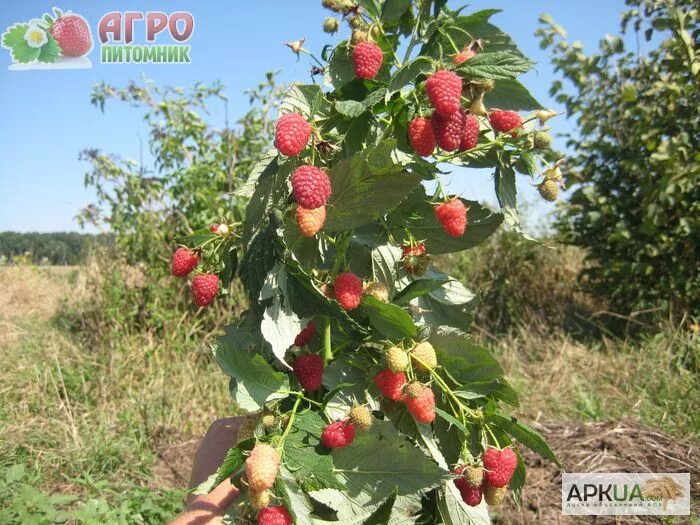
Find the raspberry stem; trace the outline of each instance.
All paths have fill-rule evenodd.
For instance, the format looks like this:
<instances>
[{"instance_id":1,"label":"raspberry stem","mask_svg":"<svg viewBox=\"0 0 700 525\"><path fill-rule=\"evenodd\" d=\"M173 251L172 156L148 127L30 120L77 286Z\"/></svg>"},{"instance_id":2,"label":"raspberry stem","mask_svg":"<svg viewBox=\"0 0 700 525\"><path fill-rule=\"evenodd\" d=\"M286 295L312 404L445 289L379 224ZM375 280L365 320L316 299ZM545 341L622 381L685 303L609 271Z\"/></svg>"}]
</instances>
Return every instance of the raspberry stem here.
<instances>
[{"instance_id":1,"label":"raspberry stem","mask_svg":"<svg viewBox=\"0 0 700 525\"><path fill-rule=\"evenodd\" d=\"M331 323L329 318L324 318L322 321L322 331L323 335L324 357L325 362L328 363L333 359L332 345L331 332Z\"/></svg>"},{"instance_id":2,"label":"raspberry stem","mask_svg":"<svg viewBox=\"0 0 700 525\"><path fill-rule=\"evenodd\" d=\"M281 456L282 454L285 440L291 429L293 425L297 410L300 405L302 398L298 396L292 409L288 423L277 445L277 449Z\"/></svg>"}]
</instances>

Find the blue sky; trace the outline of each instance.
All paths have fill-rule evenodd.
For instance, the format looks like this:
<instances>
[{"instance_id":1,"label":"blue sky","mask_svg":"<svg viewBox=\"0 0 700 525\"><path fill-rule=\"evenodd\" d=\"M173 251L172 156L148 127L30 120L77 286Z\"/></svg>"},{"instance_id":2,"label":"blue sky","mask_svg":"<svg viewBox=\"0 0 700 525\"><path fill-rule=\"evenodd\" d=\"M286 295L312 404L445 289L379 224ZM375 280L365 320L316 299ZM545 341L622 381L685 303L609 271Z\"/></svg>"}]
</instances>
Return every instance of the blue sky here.
<instances>
[{"instance_id":1,"label":"blue sky","mask_svg":"<svg viewBox=\"0 0 700 525\"><path fill-rule=\"evenodd\" d=\"M197 81L208 83L219 80L225 85L230 101L231 120L245 112L247 100L242 91L259 83L267 70L281 69L280 81L308 81L309 63L303 58L299 62L281 46L283 42L306 37L306 47L318 54L325 43L339 41L321 31L321 21L328 13L320 5L320 0L260 0L254 1L194 0L91 1L87 0L5 0L0 11L0 31L17 22L38 17L55 5L82 14L90 24L95 39L98 20L108 11L190 11L197 22L190 42L192 63L188 65L112 65L99 63L99 43L90 53L93 69L53 71L7 71L11 61L6 49L0 49L0 160L0 230L31 231L78 230L74 217L82 207L94 200L94 194L82 185L87 164L78 160L79 151L87 147L94 147L129 158L138 158L140 139L146 140L147 132L141 121L142 111L116 102L109 103L104 114L89 104L91 85L103 80L121 87L144 76L160 83L187 87ZM538 0L490 0L472 2L468 11L496 7L504 10L491 20L512 36L523 52L539 64L522 80L545 106L560 110L547 94L555 73L533 35L539 14L546 12L567 29L570 39L582 41L586 49L592 50L606 33L618 33L619 14L624 8L624 0ZM450 190L471 199L495 202L490 173L482 170L478 173L458 171L448 177ZM543 203L522 176L518 185L522 198L530 202L534 222L545 222L552 205ZM223 122L223 109L214 107L212 117L215 124ZM557 118L552 125L561 130L571 130L571 124ZM142 25L136 28L137 40L141 35ZM462 3L451 1L453 8ZM165 36L163 43L173 43Z\"/></svg>"}]
</instances>

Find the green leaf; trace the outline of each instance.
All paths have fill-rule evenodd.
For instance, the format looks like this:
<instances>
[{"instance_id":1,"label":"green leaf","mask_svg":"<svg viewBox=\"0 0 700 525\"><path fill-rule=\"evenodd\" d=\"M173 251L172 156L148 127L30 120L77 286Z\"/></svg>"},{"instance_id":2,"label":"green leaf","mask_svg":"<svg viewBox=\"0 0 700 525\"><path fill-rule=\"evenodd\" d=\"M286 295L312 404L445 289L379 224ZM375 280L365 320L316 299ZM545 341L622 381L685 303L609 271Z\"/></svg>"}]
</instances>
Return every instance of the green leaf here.
<instances>
[{"instance_id":1,"label":"green leaf","mask_svg":"<svg viewBox=\"0 0 700 525\"><path fill-rule=\"evenodd\" d=\"M347 117L356 118L379 102L384 99L386 92L386 88L380 88L370 93L363 101L347 100L337 101L335 104L336 110L341 114Z\"/></svg>"},{"instance_id":2,"label":"green leaf","mask_svg":"<svg viewBox=\"0 0 700 525\"><path fill-rule=\"evenodd\" d=\"M386 286L389 291L389 296L392 297L395 291L396 271L402 255L401 249L391 244L386 244L377 247L372 250L372 271L373 277Z\"/></svg>"},{"instance_id":3,"label":"green leaf","mask_svg":"<svg viewBox=\"0 0 700 525\"><path fill-rule=\"evenodd\" d=\"M503 371L498 362L488 350L474 343L463 333L458 330L446 328L441 328L434 331L429 338L434 347L438 356L438 361L451 376L462 385L468 385L471 383L503 377Z\"/></svg>"},{"instance_id":4,"label":"green leaf","mask_svg":"<svg viewBox=\"0 0 700 525\"><path fill-rule=\"evenodd\" d=\"M326 69L324 80L325 83L330 85L336 90L340 89L349 82L356 80L354 69L351 60L347 41L337 46Z\"/></svg>"},{"instance_id":5,"label":"green leaf","mask_svg":"<svg viewBox=\"0 0 700 525\"><path fill-rule=\"evenodd\" d=\"M321 87L315 84L294 84L287 92L279 107L279 114L296 113L300 114L309 120L313 117L318 118L325 118L330 112L330 104L321 91Z\"/></svg>"},{"instance_id":6,"label":"green leaf","mask_svg":"<svg viewBox=\"0 0 700 525\"><path fill-rule=\"evenodd\" d=\"M501 79L495 81L495 88L485 94L484 99L487 106L491 108L497 108L505 110L523 111L543 109L543 107L518 80L512 79Z\"/></svg>"},{"instance_id":7,"label":"green leaf","mask_svg":"<svg viewBox=\"0 0 700 525\"><path fill-rule=\"evenodd\" d=\"M437 485L448 473L440 468L423 454L417 454L413 445L399 434L390 422L377 420L370 431L359 434L351 446L333 451L334 464L338 473L346 481L347 493L352 499L362 496L366 497L370 503L379 503L396 492L397 495L410 495L427 490Z\"/></svg>"},{"instance_id":8,"label":"green leaf","mask_svg":"<svg viewBox=\"0 0 700 525\"><path fill-rule=\"evenodd\" d=\"M381 21L386 25L391 26L398 23L401 18L411 6L411 0L386 0L384 3L381 16Z\"/></svg>"},{"instance_id":9,"label":"green leaf","mask_svg":"<svg viewBox=\"0 0 700 525\"><path fill-rule=\"evenodd\" d=\"M421 179L419 175L405 171L402 165L403 161L395 147L395 141L389 140L374 148L356 154L331 168L329 173L332 189L332 194L329 201L325 229L329 231L347 230L369 223L390 211L415 188L419 185Z\"/></svg>"},{"instance_id":10,"label":"green leaf","mask_svg":"<svg viewBox=\"0 0 700 525\"><path fill-rule=\"evenodd\" d=\"M8 49L11 49L21 43L27 43L24 39L25 34L29 27L29 24L18 24L8 27L6 31L2 34L2 46Z\"/></svg>"},{"instance_id":11,"label":"green leaf","mask_svg":"<svg viewBox=\"0 0 700 525\"><path fill-rule=\"evenodd\" d=\"M45 63L52 63L56 61L60 55L60 48L56 40L52 36L48 35L48 39L47 43L43 45L40 49L40 53L38 57L38 61Z\"/></svg>"},{"instance_id":12,"label":"green leaf","mask_svg":"<svg viewBox=\"0 0 700 525\"><path fill-rule=\"evenodd\" d=\"M253 196L260 176L268 170L275 170L277 167L277 149L271 149L266 151L258 161L254 165L245 183L237 188L233 193L235 195L241 197L249 198Z\"/></svg>"},{"instance_id":13,"label":"green leaf","mask_svg":"<svg viewBox=\"0 0 700 525\"><path fill-rule=\"evenodd\" d=\"M517 193L515 173L514 169L509 166L498 165L494 174L495 181L495 189L498 200L502 210L505 224L514 231L521 232L521 227L517 209Z\"/></svg>"},{"instance_id":14,"label":"green leaf","mask_svg":"<svg viewBox=\"0 0 700 525\"><path fill-rule=\"evenodd\" d=\"M284 299L282 295L278 294L274 296L272 305L265 309L260 327L260 331L265 339L269 344L273 353L279 361L286 364L285 357L286 351L294 344L294 340L296 336L303 328L301 320L292 310L288 302L283 302Z\"/></svg>"},{"instance_id":15,"label":"green leaf","mask_svg":"<svg viewBox=\"0 0 700 525\"><path fill-rule=\"evenodd\" d=\"M333 460L330 454L319 447L321 434L326 423L317 412L308 410L297 415L294 420L293 425L284 443L284 451L285 465L302 484L306 491L317 490L324 488L343 488L343 484L334 472Z\"/></svg>"},{"instance_id":16,"label":"green leaf","mask_svg":"<svg viewBox=\"0 0 700 525\"><path fill-rule=\"evenodd\" d=\"M503 401L515 407L519 407L519 401L517 393L504 379L495 379L487 382L473 382L466 385L464 389L455 392L455 396L468 400L476 399L489 396Z\"/></svg>"},{"instance_id":17,"label":"green leaf","mask_svg":"<svg viewBox=\"0 0 700 525\"><path fill-rule=\"evenodd\" d=\"M387 93L387 98L394 93L401 90L404 87L415 82L418 76L432 71L434 66L431 60L424 56L420 56L415 59L405 64L395 72L390 81Z\"/></svg>"},{"instance_id":18,"label":"green leaf","mask_svg":"<svg viewBox=\"0 0 700 525\"><path fill-rule=\"evenodd\" d=\"M27 63L31 62L35 60L39 57L41 50L40 48L34 48L29 46L27 42L23 40L22 42L18 42L12 49L11 53L14 61L18 63Z\"/></svg>"},{"instance_id":19,"label":"green leaf","mask_svg":"<svg viewBox=\"0 0 700 525\"><path fill-rule=\"evenodd\" d=\"M417 336L417 329L413 322L409 313L399 306L391 303L383 303L375 298L370 296L365 296L362 300L362 308L368 315L372 326L388 339L397 339L408 338L415 339Z\"/></svg>"},{"instance_id":20,"label":"green leaf","mask_svg":"<svg viewBox=\"0 0 700 525\"><path fill-rule=\"evenodd\" d=\"M501 51L499 52L486 52L480 53L462 65L457 70L459 74L468 78L499 79L513 79L532 68L533 62L517 54L507 51Z\"/></svg>"},{"instance_id":21,"label":"green leaf","mask_svg":"<svg viewBox=\"0 0 700 525\"><path fill-rule=\"evenodd\" d=\"M421 278L411 282L396 295L393 302L402 306L410 303L410 301L416 298L421 297L443 286L447 281L447 279L425 279Z\"/></svg>"},{"instance_id":22,"label":"green leaf","mask_svg":"<svg viewBox=\"0 0 700 525\"><path fill-rule=\"evenodd\" d=\"M537 158L535 154L529 151L523 151L520 156L516 162L514 168L520 173L528 175L535 175L537 172Z\"/></svg>"},{"instance_id":23,"label":"green leaf","mask_svg":"<svg viewBox=\"0 0 700 525\"><path fill-rule=\"evenodd\" d=\"M312 520L311 515L313 511L312 503L307 495L297 481L292 473L288 470L283 462L280 468L280 472L275 487L278 495L280 495L293 516L295 525L317 525L316 520Z\"/></svg>"},{"instance_id":24,"label":"green leaf","mask_svg":"<svg viewBox=\"0 0 700 525\"><path fill-rule=\"evenodd\" d=\"M396 500L396 494L394 493L381 504L372 514L368 519L363 522L363 525L384 525L390 522L390 518L392 513L393 507Z\"/></svg>"},{"instance_id":25,"label":"green leaf","mask_svg":"<svg viewBox=\"0 0 700 525\"><path fill-rule=\"evenodd\" d=\"M561 464L543 437L536 431L514 417L507 417L497 414L489 414L488 421L492 423L530 449L543 457L552 461L561 467Z\"/></svg>"},{"instance_id":26,"label":"green leaf","mask_svg":"<svg viewBox=\"0 0 700 525\"><path fill-rule=\"evenodd\" d=\"M287 397L285 391L289 389L289 379L284 373L276 371L263 359L261 355L237 348L228 343L226 339L222 337L215 351L215 355L217 362L226 375L232 378L231 392L234 398L240 407L246 411L255 411L260 409L267 401Z\"/></svg>"}]
</instances>

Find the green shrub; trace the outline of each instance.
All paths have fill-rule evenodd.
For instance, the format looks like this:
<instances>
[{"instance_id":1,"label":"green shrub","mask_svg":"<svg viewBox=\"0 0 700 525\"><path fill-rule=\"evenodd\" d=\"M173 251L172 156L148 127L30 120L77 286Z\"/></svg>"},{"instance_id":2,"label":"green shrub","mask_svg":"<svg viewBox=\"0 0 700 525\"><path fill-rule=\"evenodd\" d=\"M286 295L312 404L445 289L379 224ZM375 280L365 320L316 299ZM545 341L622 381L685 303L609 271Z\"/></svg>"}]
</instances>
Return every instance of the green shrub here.
<instances>
[{"instance_id":1,"label":"green shrub","mask_svg":"<svg viewBox=\"0 0 700 525\"><path fill-rule=\"evenodd\" d=\"M697 268L700 251L700 95L697 82L700 65L700 49L698 45L698 8L693 0L626 0L631 9L622 15L622 34L630 26L655 48L647 54L639 54L639 34L636 48L627 50L621 36L606 36L596 54L586 55L580 43L568 43L563 29L546 16L542 17L545 26L538 30L542 47L551 48L553 65L564 79L553 82L551 93L578 125L576 132L568 135L568 146L575 154L569 159L567 181L574 189L570 201L559 218L558 228L567 242L587 248L589 265L584 273L593 290L610 298L615 309L621 313L655 310L679 316L700 313L700 273Z\"/></svg>"}]
</instances>

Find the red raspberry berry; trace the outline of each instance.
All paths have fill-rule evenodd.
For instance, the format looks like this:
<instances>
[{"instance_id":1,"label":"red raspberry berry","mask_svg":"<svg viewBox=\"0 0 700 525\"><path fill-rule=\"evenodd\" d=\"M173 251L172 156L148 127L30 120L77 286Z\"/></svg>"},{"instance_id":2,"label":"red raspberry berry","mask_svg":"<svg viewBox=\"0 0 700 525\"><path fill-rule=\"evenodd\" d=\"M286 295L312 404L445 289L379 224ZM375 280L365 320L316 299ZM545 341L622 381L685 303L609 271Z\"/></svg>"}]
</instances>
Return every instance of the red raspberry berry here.
<instances>
[{"instance_id":1,"label":"red raspberry berry","mask_svg":"<svg viewBox=\"0 0 700 525\"><path fill-rule=\"evenodd\" d=\"M322 444L327 448L333 449L346 447L352 443L355 439L356 429L352 423L345 421L340 421L327 425L322 432L321 440Z\"/></svg>"},{"instance_id":2,"label":"red raspberry berry","mask_svg":"<svg viewBox=\"0 0 700 525\"><path fill-rule=\"evenodd\" d=\"M374 379L375 383L384 397L394 401L400 400L403 394L404 387L407 383L407 379L404 372L393 373L390 369L386 369L377 374Z\"/></svg>"},{"instance_id":3,"label":"red raspberry berry","mask_svg":"<svg viewBox=\"0 0 700 525\"><path fill-rule=\"evenodd\" d=\"M246 474L250 488L254 491L258 492L272 488L276 479L280 461L279 455L275 448L269 444L257 443L246 461Z\"/></svg>"},{"instance_id":4,"label":"red raspberry berry","mask_svg":"<svg viewBox=\"0 0 700 525\"><path fill-rule=\"evenodd\" d=\"M432 128L430 119L423 117L419 117L414 119L409 123L408 130L409 142L413 150L421 156L426 157L432 154L436 146L436 140Z\"/></svg>"},{"instance_id":5,"label":"red raspberry berry","mask_svg":"<svg viewBox=\"0 0 700 525\"><path fill-rule=\"evenodd\" d=\"M315 325L313 321L309 321L304 329L297 335L295 339L294 344L299 347L305 346L311 339L316 329Z\"/></svg>"},{"instance_id":6,"label":"red raspberry berry","mask_svg":"<svg viewBox=\"0 0 700 525\"><path fill-rule=\"evenodd\" d=\"M296 219L301 235L308 238L315 236L322 228L325 222L326 216L326 209L324 205L314 209L309 209L299 205L296 210Z\"/></svg>"},{"instance_id":7,"label":"red raspberry berry","mask_svg":"<svg viewBox=\"0 0 700 525\"><path fill-rule=\"evenodd\" d=\"M459 490L463 501L470 506L477 506L481 503L483 494L482 486L481 485L474 487L470 486L466 481L465 478L459 478L455 480L455 484Z\"/></svg>"},{"instance_id":8,"label":"red raspberry berry","mask_svg":"<svg viewBox=\"0 0 700 525\"><path fill-rule=\"evenodd\" d=\"M431 126L438 146L446 151L454 151L458 149L461 144L465 126L465 114L463 110L459 110L447 116L443 116L434 111L431 117Z\"/></svg>"},{"instance_id":9,"label":"red raspberry berry","mask_svg":"<svg viewBox=\"0 0 700 525\"><path fill-rule=\"evenodd\" d=\"M280 116L277 122L274 145L281 154L290 157L295 157L301 152L308 143L311 133L311 127L301 114L291 113Z\"/></svg>"},{"instance_id":10,"label":"red raspberry berry","mask_svg":"<svg viewBox=\"0 0 700 525\"><path fill-rule=\"evenodd\" d=\"M437 113L443 116L448 116L458 111L460 107L460 102L463 84L461 78L456 74L447 70L440 70L428 78L425 83L426 90L431 103Z\"/></svg>"},{"instance_id":11,"label":"red raspberry berry","mask_svg":"<svg viewBox=\"0 0 700 525\"><path fill-rule=\"evenodd\" d=\"M304 208L311 209L318 208L325 205L331 193L331 185L328 176L324 170L314 166L307 165L298 167L292 174L291 181L293 194L298 204Z\"/></svg>"},{"instance_id":12,"label":"red raspberry berry","mask_svg":"<svg viewBox=\"0 0 700 525\"><path fill-rule=\"evenodd\" d=\"M215 298L218 292L219 286L219 279L217 275L211 274L205 274L201 275L198 275L193 278L191 286L191 291L197 306L202 307L209 305Z\"/></svg>"},{"instance_id":13,"label":"red raspberry berry","mask_svg":"<svg viewBox=\"0 0 700 525\"><path fill-rule=\"evenodd\" d=\"M197 253L184 247L180 247L174 252L171 267L171 274L177 277L185 277L196 267L199 261L199 257Z\"/></svg>"},{"instance_id":14,"label":"red raspberry berry","mask_svg":"<svg viewBox=\"0 0 700 525\"><path fill-rule=\"evenodd\" d=\"M359 42L355 47L352 54L352 60L355 73L358 78L365 79L373 79L377 74L381 66L383 59L383 54L381 48L373 42Z\"/></svg>"},{"instance_id":15,"label":"red raspberry berry","mask_svg":"<svg viewBox=\"0 0 700 525\"><path fill-rule=\"evenodd\" d=\"M292 519L287 509L281 506L269 506L258 511L258 525L292 525L293 523Z\"/></svg>"},{"instance_id":16,"label":"red raspberry berry","mask_svg":"<svg viewBox=\"0 0 700 525\"><path fill-rule=\"evenodd\" d=\"M461 200L456 197L445 203L438 205L435 209L435 215L437 219L441 224L446 233L454 237L458 237L464 234L467 223L467 209Z\"/></svg>"},{"instance_id":17,"label":"red raspberry berry","mask_svg":"<svg viewBox=\"0 0 700 525\"><path fill-rule=\"evenodd\" d=\"M423 423L430 423L434 420L436 415L435 410L435 399L432 389L419 383L411 383L405 390L402 400L416 421Z\"/></svg>"},{"instance_id":18,"label":"red raspberry berry","mask_svg":"<svg viewBox=\"0 0 700 525\"><path fill-rule=\"evenodd\" d=\"M464 151L472 149L477 146L479 138L479 130L480 126L479 121L473 114L466 114L463 133L459 150Z\"/></svg>"},{"instance_id":19,"label":"red raspberry berry","mask_svg":"<svg viewBox=\"0 0 700 525\"><path fill-rule=\"evenodd\" d=\"M324 364L323 359L320 355L314 354L302 354L296 357L293 366L293 371L302 387L307 391L311 392L319 389L322 383Z\"/></svg>"},{"instance_id":20,"label":"red raspberry berry","mask_svg":"<svg viewBox=\"0 0 700 525\"><path fill-rule=\"evenodd\" d=\"M507 486L513 475L517 466L517 456L512 448L506 448L502 450L490 447L485 450L483 457L483 464L486 471L485 473L486 481L493 487L499 488Z\"/></svg>"},{"instance_id":21,"label":"red raspberry berry","mask_svg":"<svg viewBox=\"0 0 700 525\"><path fill-rule=\"evenodd\" d=\"M358 307L362 298L363 284L362 280L354 274L350 272L344 272L338 275L334 283L334 293L336 299L345 310L352 310Z\"/></svg>"},{"instance_id":22,"label":"red raspberry berry","mask_svg":"<svg viewBox=\"0 0 700 525\"><path fill-rule=\"evenodd\" d=\"M507 133L521 126L522 124L522 118L517 112L513 111L494 110L489 115L489 120L493 129L498 132Z\"/></svg>"},{"instance_id":23,"label":"red raspberry berry","mask_svg":"<svg viewBox=\"0 0 700 525\"><path fill-rule=\"evenodd\" d=\"M220 224L213 223L215 224L211 224L210 228L210 232L215 234L218 233L219 225Z\"/></svg>"}]
</instances>

